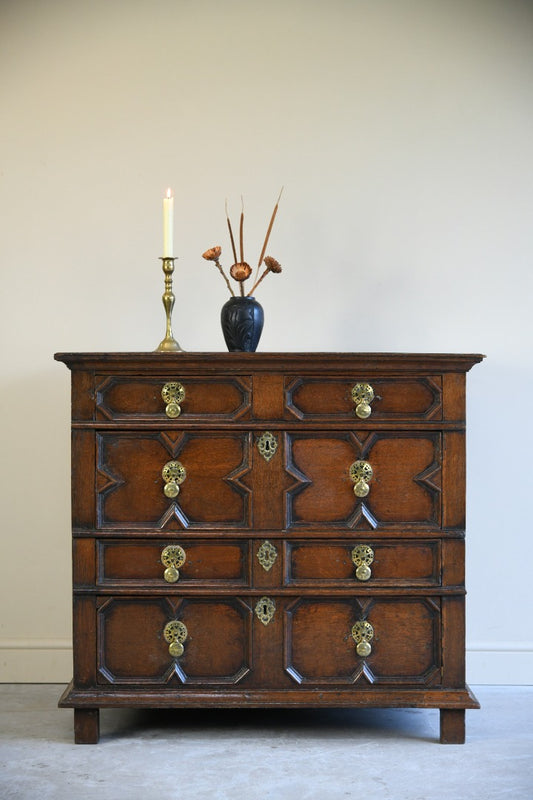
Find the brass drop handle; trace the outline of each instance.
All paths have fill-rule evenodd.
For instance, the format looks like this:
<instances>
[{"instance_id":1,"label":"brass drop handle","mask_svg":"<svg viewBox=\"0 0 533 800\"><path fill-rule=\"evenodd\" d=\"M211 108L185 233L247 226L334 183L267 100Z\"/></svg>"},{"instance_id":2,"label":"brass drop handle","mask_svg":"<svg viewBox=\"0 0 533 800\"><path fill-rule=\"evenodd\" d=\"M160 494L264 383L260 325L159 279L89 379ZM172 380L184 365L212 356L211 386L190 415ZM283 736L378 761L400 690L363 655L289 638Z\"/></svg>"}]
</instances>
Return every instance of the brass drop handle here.
<instances>
[{"instance_id":1,"label":"brass drop handle","mask_svg":"<svg viewBox=\"0 0 533 800\"><path fill-rule=\"evenodd\" d=\"M354 547L351 554L352 560L356 568L356 578L361 581L368 581L372 574L370 566L374 560L374 550L368 545L361 544Z\"/></svg>"},{"instance_id":2,"label":"brass drop handle","mask_svg":"<svg viewBox=\"0 0 533 800\"><path fill-rule=\"evenodd\" d=\"M161 391L162 398L166 405L165 410L166 415L171 419L177 418L181 413L181 408L180 404L185 398L185 390L183 386L180 382L174 381L165 384Z\"/></svg>"},{"instance_id":3,"label":"brass drop handle","mask_svg":"<svg viewBox=\"0 0 533 800\"><path fill-rule=\"evenodd\" d=\"M361 498L367 496L370 490L369 483L373 476L373 470L370 464L366 461L362 460L357 460L350 467L349 473L351 479L354 483L354 492L356 496Z\"/></svg>"},{"instance_id":4,"label":"brass drop handle","mask_svg":"<svg viewBox=\"0 0 533 800\"><path fill-rule=\"evenodd\" d=\"M163 491L167 497L173 499L180 493L180 486L186 478L186 471L182 464L178 461L173 460L166 463L162 470L162 476L164 483Z\"/></svg>"},{"instance_id":5,"label":"brass drop handle","mask_svg":"<svg viewBox=\"0 0 533 800\"><path fill-rule=\"evenodd\" d=\"M373 387L368 383L356 383L353 387L351 393L355 407L354 411L355 415L361 419L367 419L371 414L372 410L370 404L375 397Z\"/></svg>"},{"instance_id":6,"label":"brass drop handle","mask_svg":"<svg viewBox=\"0 0 533 800\"><path fill-rule=\"evenodd\" d=\"M179 568L182 567L186 560L186 554L184 549L178 545L169 545L162 550L161 557L161 562L166 568L163 576L165 581L169 583L174 583L178 581L180 576Z\"/></svg>"},{"instance_id":7,"label":"brass drop handle","mask_svg":"<svg viewBox=\"0 0 533 800\"><path fill-rule=\"evenodd\" d=\"M169 652L172 657L178 657L182 656L184 652L184 648L183 644L188 636L188 632L184 623L179 620L172 620L166 624L163 633L165 640L169 645Z\"/></svg>"},{"instance_id":8,"label":"brass drop handle","mask_svg":"<svg viewBox=\"0 0 533 800\"><path fill-rule=\"evenodd\" d=\"M351 634L356 646L356 651L358 655L364 658L369 656L372 651L371 642L374 636L374 630L372 625L366 620L360 620L355 623L352 628Z\"/></svg>"}]
</instances>

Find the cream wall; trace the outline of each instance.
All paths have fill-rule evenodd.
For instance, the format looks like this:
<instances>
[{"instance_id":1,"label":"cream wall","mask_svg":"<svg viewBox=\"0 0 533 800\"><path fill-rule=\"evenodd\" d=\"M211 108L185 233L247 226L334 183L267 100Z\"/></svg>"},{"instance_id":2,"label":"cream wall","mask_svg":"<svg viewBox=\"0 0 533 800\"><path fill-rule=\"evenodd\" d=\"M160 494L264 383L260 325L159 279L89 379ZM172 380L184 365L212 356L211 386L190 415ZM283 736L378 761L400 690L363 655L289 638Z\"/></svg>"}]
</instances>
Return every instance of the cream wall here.
<instances>
[{"instance_id":1,"label":"cream wall","mask_svg":"<svg viewBox=\"0 0 533 800\"><path fill-rule=\"evenodd\" d=\"M488 359L469 374L468 678L471 683L527 683L533 674L533 635L531 625L531 399L533 395L531 298L533 191L533 6L518 0L271 0L264 2L229 0L4 0L0 5L0 259L2 274L2 411L0 605L0 681L65 681L70 678L69 373L51 358L57 350L152 350L163 335L160 198L169 184L176 192L175 334L187 350L224 350L217 317L227 291L214 269L200 258L204 249L219 242L228 250L224 213L226 196L235 219L245 196L249 258L256 259L278 189L285 188L269 251L283 263L284 273L265 282L258 293L267 315L261 350L455 351L487 353Z\"/></svg>"}]
</instances>

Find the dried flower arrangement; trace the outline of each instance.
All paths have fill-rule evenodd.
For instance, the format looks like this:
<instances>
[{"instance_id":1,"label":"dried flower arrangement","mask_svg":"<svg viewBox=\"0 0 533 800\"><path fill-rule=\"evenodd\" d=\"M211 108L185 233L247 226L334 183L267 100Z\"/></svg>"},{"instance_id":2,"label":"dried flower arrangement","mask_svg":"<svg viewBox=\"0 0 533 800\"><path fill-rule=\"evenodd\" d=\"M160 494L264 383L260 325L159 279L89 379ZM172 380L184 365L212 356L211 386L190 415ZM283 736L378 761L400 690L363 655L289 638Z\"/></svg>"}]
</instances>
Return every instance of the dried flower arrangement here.
<instances>
[{"instance_id":1,"label":"dried flower arrangement","mask_svg":"<svg viewBox=\"0 0 533 800\"><path fill-rule=\"evenodd\" d=\"M244 205L241 211L239 237L239 258L238 258L231 224L226 206L226 217L230 238L234 261L229 271L231 277L239 284L241 296L250 297L261 282L269 273L278 274L283 270L279 262L271 256L264 256L277 212L280 199L283 191L282 187L274 208L268 227L256 270L255 279L251 289L245 294L244 284L252 273L252 268L244 259L244 243L243 238L244 216ZM220 262L220 258L222 250L221 246L214 246L203 253L203 258L214 263L223 277L232 297L236 295ZM266 268L258 278L261 264Z\"/></svg>"}]
</instances>

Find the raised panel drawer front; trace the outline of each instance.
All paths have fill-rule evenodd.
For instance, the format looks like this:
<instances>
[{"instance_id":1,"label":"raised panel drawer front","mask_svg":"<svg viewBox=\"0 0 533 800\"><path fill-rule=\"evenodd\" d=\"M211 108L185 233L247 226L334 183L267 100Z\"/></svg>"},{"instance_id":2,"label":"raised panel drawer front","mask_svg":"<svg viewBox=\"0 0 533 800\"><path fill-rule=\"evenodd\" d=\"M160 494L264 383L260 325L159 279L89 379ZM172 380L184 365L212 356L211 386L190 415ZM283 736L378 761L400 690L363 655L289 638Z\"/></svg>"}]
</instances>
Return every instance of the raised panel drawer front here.
<instances>
[{"instance_id":1,"label":"raised panel drawer front","mask_svg":"<svg viewBox=\"0 0 533 800\"><path fill-rule=\"evenodd\" d=\"M356 587L413 586L438 586L441 582L440 540L412 540L394 541L366 539L360 542L350 541L287 542L286 547L287 585L315 587L320 584Z\"/></svg>"},{"instance_id":2,"label":"raised panel drawer front","mask_svg":"<svg viewBox=\"0 0 533 800\"><path fill-rule=\"evenodd\" d=\"M252 653L252 610L247 604L236 598L183 599L166 597L141 599L112 597L101 600L97 615L98 647L98 681L104 684L155 684L182 685L217 684L234 685L243 680L250 672ZM182 636L172 636L172 623L183 631Z\"/></svg>"},{"instance_id":3,"label":"raised panel drawer front","mask_svg":"<svg viewBox=\"0 0 533 800\"><path fill-rule=\"evenodd\" d=\"M374 599L354 598L297 598L286 610L285 669L297 684L400 684L433 685L440 682L441 667L440 636L441 615L439 598L379 598ZM370 635L358 637L354 626L361 621L370 624ZM361 639L367 644L361 650Z\"/></svg>"},{"instance_id":4,"label":"raised panel drawer front","mask_svg":"<svg viewBox=\"0 0 533 800\"><path fill-rule=\"evenodd\" d=\"M421 526L437 529L441 523L441 433L418 431L398 431L366 432L341 432L292 433L287 435L286 469L294 480L286 495L286 511L287 527L328 527L350 529L395 526ZM351 475L351 466L361 460L370 465L372 474L367 483L367 494L361 497L356 494L356 480Z\"/></svg>"},{"instance_id":5,"label":"raised panel drawer front","mask_svg":"<svg viewBox=\"0 0 533 800\"><path fill-rule=\"evenodd\" d=\"M297 377L285 379L285 406L289 417L311 421L351 421L359 419L380 420L442 420L442 379L439 375L415 378L395 378L373 377L367 378L363 375L350 378Z\"/></svg>"},{"instance_id":6,"label":"raised panel drawer front","mask_svg":"<svg viewBox=\"0 0 533 800\"><path fill-rule=\"evenodd\" d=\"M225 421L249 418L250 412L250 402L251 380L249 376L230 378L181 377L178 370L175 375L138 377L120 376L96 376L96 401L97 419L160 421L176 420L180 423L207 421Z\"/></svg>"},{"instance_id":7,"label":"raised panel drawer front","mask_svg":"<svg viewBox=\"0 0 533 800\"><path fill-rule=\"evenodd\" d=\"M155 528L162 529L173 523L187 529L226 528L242 528L250 525L251 492L243 481L250 469L251 434L246 432L176 432L175 437L169 432L148 432L119 431L97 433L97 523L99 528ZM176 495L170 498L166 493L166 479L163 475L164 467L178 461L183 471Z\"/></svg>"},{"instance_id":8,"label":"raised panel drawer front","mask_svg":"<svg viewBox=\"0 0 533 800\"><path fill-rule=\"evenodd\" d=\"M168 588L170 583L178 588L200 586L245 586L249 584L249 540L232 541L225 539L221 541L186 540L181 538L174 540L143 541L103 540L98 541L97 582L100 586L123 585Z\"/></svg>"}]
</instances>

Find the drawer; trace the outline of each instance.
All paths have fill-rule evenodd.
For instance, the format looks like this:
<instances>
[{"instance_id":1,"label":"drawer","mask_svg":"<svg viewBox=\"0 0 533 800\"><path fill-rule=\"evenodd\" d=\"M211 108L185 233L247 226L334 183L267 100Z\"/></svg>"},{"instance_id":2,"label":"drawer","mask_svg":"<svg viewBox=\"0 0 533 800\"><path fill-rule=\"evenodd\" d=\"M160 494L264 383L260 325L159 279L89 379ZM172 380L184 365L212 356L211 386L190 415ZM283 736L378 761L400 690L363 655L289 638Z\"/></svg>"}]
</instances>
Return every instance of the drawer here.
<instances>
[{"instance_id":1,"label":"drawer","mask_svg":"<svg viewBox=\"0 0 533 800\"><path fill-rule=\"evenodd\" d=\"M177 376L96 376L96 418L101 420L178 421L182 423L203 421L225 421L249 418L251 405L251 380L250 376L236 377L182 377Z\"/></svg>"},{"instance_id":2,"label":"drawer","mask_svg":"<svg viewBox=\"0 0 533 800\"><path fill-rule=\"evenodd\" d=\"M396 587L407 586L439 586L441 582L440 540L376 541L367 539L359 541L290 542L286 544L286 584L297 586L315 586L319 584L341 586Z\"/></svg>"},{"instance_id":3,"label":"drawer","mask_svg":"<svg viewBox=\"0 0 533 800\"><path fill-rule=\"evenodd\" d=\"M440 527L442 512L442 436L440 432L411 430L390 430L368 431L355 430L350 432L334 431L294 432L286 435L285 450L286 471L294 478L286 493L286 516L288 529L335 528L343 530L394 527L435 529ZM360 476L351 469L364 470Z\"/></svg>"},{"instance_id":4,"label":"drawer","mask_svg":"<svg viewBox=\"0 0 533 800\"><path fill-rule=\"evenodd\" d=\"M178 540L136 541L99 540L97 544L97 584L101 586L112 585L166 587L170 584L177 586L247 586L249 582L249 544L247 540L235 541Z\"/></svg>"},{"instance_id":5,"label":"drawer","mask_svg":"<svg viewBox=\"0 0 533 800\"><path fill-rule=\"evenodd\" d=\"M168 526L177 525L189 530L250 527L251 490L240 481L250 470L252 433L239 431L215 432L187 431L119 431L100 432L96 434L97 483L96 492L97 526L102 529L162 529ZM173 469L179 471L173 478Z\"/></svg>"},{"instance_id":6,"label":"drawer","mask_svg":"<svg viewBox=\"0 0 533 800\"><path fill-rule=\"evenodd\" d=\"M236 598L189 598L167 597L149 598L112 597L99 600L97 609L98 665L98 683L103 684L147 684L196 686L200 685L239 684L250 672L252 660L252 611L249 605Z\"/></svg>"},{"instance_id":7,"label":"drawer","mask_svg":"<svg viewBox=\"0 0 533 800\"><path fill-rule=\"evenodd\" d=\"M312 421L395 420L415 421L442 420L442 377L438 375L423 377L388 377L376 378L354 374L353 378L295 377L285 379L285 401L286 417Z\"/></svg>"},{"instance_id":8,"label":"drawer","mask_svg":"<svg viewBox=\"0 0 533 800\"><path fill-rule=\"evenodd\" d=\"M161 685L186 690L197 685L252 688L262 681L262 688L317 686L367 688L368 684L428 686L439 683L441 667L441 600L437 597L280 597L275 595L263 598L249 597L112 596L96 600L97 664L97 682L101 685ZM260 609L263 604L269 613L262 619Z\"/></svg>"},{"instance_id":9,"label":"drawer","mask_svg":"<svg viewBox=\"0 0 533 800\"><path fill-rule=\"evenodd\" d=\"M441 658L440 638L441 622L441 602L439 597L371 598L313 598L303 597L296 600L286 608L285 669L296 685L349 685L358 683L432 685L440 682Z\"/></svg>"}]
</instances>

